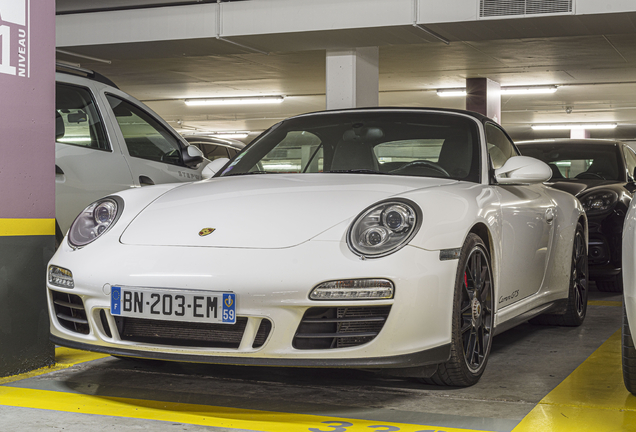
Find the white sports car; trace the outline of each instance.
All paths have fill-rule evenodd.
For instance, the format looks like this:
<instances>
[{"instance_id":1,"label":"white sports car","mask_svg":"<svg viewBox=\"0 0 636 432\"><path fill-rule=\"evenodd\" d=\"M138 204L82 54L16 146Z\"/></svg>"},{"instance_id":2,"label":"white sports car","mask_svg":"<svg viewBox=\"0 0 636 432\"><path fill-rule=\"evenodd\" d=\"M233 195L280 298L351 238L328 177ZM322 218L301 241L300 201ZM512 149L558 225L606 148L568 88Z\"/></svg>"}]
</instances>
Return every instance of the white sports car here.
<instances>
[{"instance_id":1,"label":"white sports car","mask_svg":"<svg viewBox=\"0 0 636 432\"><path fill-rule=\"evenodd\" d=\"M330 111L291 117L268 130L231 160L216 160L208 168L223 166L213 178L189 184L160 185L122 192L94 202L78 216L49 265L47 282L52 340L61 345L122 356L196 362L256 365L371 368L397 375L419 377L430 383L466 386L477 382L487 363L493 336L529 319L548 324L579 325L585 317L587 301L586 216L579 202L571 195L542 185L552 175L548 165L520 155L504 130L485 116L465 111L397 108Z\"/></svg>"}]
</instances>

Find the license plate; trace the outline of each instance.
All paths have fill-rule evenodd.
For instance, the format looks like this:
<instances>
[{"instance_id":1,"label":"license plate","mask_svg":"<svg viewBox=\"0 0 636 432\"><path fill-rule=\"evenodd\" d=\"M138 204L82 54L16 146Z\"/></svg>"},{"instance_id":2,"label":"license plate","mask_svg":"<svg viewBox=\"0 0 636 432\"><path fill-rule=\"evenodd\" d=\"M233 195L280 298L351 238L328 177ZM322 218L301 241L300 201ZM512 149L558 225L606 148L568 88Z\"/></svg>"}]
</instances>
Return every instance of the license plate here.
<instances>
[{"instance_id":1,"label":"license plate","mask_svg":"<svg viewBox=\"0 0 636 432\"><path fill-rule=\"evenodd\" d=\"M234 293L143 288L122 286L113 286L111 290L111 315L162 320L215 323L226 324L236 324L236 297Z\"/></svg>"}]
</instances>

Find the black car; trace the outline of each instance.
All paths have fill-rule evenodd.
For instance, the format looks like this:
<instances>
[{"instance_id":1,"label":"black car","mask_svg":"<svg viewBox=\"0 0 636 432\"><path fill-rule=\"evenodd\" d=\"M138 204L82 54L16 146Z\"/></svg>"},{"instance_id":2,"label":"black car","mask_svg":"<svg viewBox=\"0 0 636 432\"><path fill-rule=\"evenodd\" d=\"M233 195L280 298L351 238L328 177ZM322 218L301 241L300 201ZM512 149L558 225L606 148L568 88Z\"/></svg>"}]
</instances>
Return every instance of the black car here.
<instances>
[{"instance_id":1,"label":"black car","mask_svg":"<svg viewBox=\"0 0 636 432\"><path fill-rule=\"evenodd\" d=\"M624 219L636 188L636 153L623 142L610 140L580 139L557 139L516 143L522 154L539 159L548 164L554 173L549 183L553 187L573 194L580 200L588 217L589 231L589 245L588 254L590 278L595 281L599 290L609 292L622 292L621 255L621 242Z\"/></svg>"}]
</instances>

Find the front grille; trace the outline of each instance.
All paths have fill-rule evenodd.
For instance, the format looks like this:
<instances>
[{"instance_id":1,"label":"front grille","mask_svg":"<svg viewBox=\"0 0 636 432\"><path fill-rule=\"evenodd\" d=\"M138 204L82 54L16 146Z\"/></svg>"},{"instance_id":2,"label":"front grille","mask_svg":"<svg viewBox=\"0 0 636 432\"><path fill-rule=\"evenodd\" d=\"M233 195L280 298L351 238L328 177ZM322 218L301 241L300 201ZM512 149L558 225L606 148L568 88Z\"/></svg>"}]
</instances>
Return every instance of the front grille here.
<instances>
[{"instance_id":1,"label":"front grille","mask_svg":"<svg viewBox=\"0 0 636 432\"><path fill-rule=\"evenodd\" d=\"M361 345L374 339L383 327L392 306L378 306L376 307L345 307L323 308L315 307L307 310L299 326L293 341L293 347L297 349L328 349L349 347Z\"/></svg>"},{"instance_id":2,"label":"front grille","mask_svg":"<svg viewBox=\"0 0 636 432\"><path fill-rule=\"evenodd\" d=\"M247 323L247 317L238 317L235 324L216 324L142 319L127 317L114 317L121 340L161 345L238 349Z\"/></svg>"},{"instance_id":3,"label":"front grille","mask_svg":"<svg viewBox=\"0 0 636 432\"><path fill-rule=\"evenodd\" d=\"M66 329L71 331L83 334L89 334L89 327L86 312L81 297L75 295L51 290L52 297L56 316L60 325Z\"/></svg>"},{"instance_id":4,"label":"front grille","mask_svg":"<svg viewBox=\"0 0 636 432\"><path fill-rule=\"evenodd\" d=\"M272 327L271 322L267 319L262 319L260 324L252 346L254 348L258 348L263 346L268 337Z\"/></svg>"},{"instance_id":5,"label":"front grille","mask_svg":"<svg viewBox=\"0 0 636 432\"><path fill-rule=\"evenodd\" d=\"M112 334L110 328L106 315L106 313L104 309L103 309L99 311L100 322L102 326L102 328L107 337L112 338Z\"/></svg>"}]
</instances>

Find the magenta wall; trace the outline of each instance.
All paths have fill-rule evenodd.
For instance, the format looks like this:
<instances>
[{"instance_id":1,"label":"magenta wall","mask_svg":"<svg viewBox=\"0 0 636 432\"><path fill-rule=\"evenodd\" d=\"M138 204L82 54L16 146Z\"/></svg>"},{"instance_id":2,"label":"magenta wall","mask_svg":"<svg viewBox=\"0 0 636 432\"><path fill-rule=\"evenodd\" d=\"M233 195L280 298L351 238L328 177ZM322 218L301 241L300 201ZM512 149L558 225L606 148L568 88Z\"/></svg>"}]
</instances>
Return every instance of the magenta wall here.
<instances>
[{"instance_id":1,"label":"magenta wall","mask_svg":"<svg viewBox=\"0 0 636 432\"><path fill-rule=\"evenodd\" d=\"M0 0L0 214L0 218L54 218L55 207L54 126L55 92L55 2L51 0ZM14 75L5 71L15 67ZM9 64L5 61L9 57Z\"/></svg>"}]
</instances>

